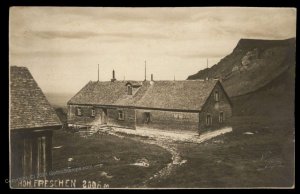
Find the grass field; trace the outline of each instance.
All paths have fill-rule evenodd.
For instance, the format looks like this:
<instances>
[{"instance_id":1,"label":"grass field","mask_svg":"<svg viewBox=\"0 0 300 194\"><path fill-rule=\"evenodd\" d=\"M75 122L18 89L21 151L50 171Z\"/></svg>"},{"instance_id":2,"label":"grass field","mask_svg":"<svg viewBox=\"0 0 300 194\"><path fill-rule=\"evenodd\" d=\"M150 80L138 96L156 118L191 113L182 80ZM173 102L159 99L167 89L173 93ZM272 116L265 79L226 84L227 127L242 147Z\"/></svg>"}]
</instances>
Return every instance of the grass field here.
<instances>
[{"instance_id":1,"label":"grass field","mask_svg":"<svg viewBox=\"0 0 300 194\"><path fill-rule=\"evenodd\" d=\"M292 187L294 183L294 130L294 121L280 120L280 118L271 120L267 117L232 117L232 124L233 132L219 136L200 144L190 143L173 143L183 160L188 161L179 167L169 176L151 181L147 185L147 187L158 188L195 188L252 187ZM128 138L121 139L118 137L107 135L99 135L93 136L88 139L80 137L76 134L59 131L54 133L53 142L53 146L64 146L53 150L53 170L62 170L68 167L68 158L74 159L70 165L73 168L93 165L90 169L78 172L62 174L56 177L63 179L76 179L80 182L84 180L100 181L114 188L123 187L139 187L144 181L163 168L171 161L171 156L169 152L160 147L139 142L140 138L127 136ZM150 164L149 168L129 165L144 157L149 160Z\"/></svg>"},{"instance_id":2,"label":"grass field","mask_svg":"<svg viewBox=\"0 0 300 194\"><path fill-rule=\"evenodd\" d=\"M204 188L227 187L292 187L294 183L294 128L292 122L284 121L273 121L262 118L240 117L238 118L233 118L232 124L233 126L233 132L215 138L208 141L203 144L194 144L188 143L182 144L178 144L178 149L183 159L187 160L186 164L176 170L172 177L156 182L152 182L151 187L196 187ZM254 134L243 134L246 132L251 132Z\"/></svg>"},{"instance_id":3,"label":"grass field","mask_svg":"<svg viewBox=\"0 0 300 194\"><path fill-rule=\"evenodd\" d=\"M53 142L53 147L63 146L61 148L53 149L53 172L65 169L69 166L73 169L77 169L80 167L87 167L88 169L75 172L66 173L50 177L57 179L76 179L76 182L81 182L84 180L88 180L103 184L109 184L109 186L114 188L123 187L131 187L139 185L145 180L164 167L171 161L171 156L169 152L155 145L150 145L142 143L129 139L121 139L117 137L108 135L96 135L88 138L88 139L81 137L77 134L69 133L60 130L54 133ZM130 165L143 158L147 159L150 163L150 167L145 167ZM73 158L72 162L68 163L68 158Z\"/></svg>"}]
</instances>

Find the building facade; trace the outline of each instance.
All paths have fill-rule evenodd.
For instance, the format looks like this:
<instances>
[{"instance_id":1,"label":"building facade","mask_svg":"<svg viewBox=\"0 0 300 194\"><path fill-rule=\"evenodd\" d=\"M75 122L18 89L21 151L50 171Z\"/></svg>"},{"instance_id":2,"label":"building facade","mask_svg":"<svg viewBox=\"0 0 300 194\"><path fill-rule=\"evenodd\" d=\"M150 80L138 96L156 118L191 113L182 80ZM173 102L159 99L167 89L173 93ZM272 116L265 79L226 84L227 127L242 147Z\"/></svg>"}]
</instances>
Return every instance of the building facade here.
<instances>
[{"instance_id":1,"label":"building facade","mask_svg":"<svg viewBox=\"0 0 300 194\"><path fill-rule=\"evenodd\" d=\"M200 133L227 125L232 113L232 104L221 83L217 80L196 80L174 81L143 81L139 82L135 81L117 81L114 77L112 81L104 82L90 82L68 101L68 125L71 127L82 127L96 125L107 125L135 129L141 128L170 130L189 131Z\"/></svg>"}]
</instances>

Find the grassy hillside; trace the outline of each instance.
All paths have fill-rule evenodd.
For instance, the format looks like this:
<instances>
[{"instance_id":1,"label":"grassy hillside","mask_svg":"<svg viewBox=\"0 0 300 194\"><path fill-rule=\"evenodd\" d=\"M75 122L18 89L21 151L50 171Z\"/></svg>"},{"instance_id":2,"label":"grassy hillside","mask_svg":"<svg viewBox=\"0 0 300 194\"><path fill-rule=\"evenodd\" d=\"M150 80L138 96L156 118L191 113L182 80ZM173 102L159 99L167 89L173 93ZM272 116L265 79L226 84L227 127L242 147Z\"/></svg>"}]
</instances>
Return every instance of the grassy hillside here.
<instances>
[{"instance_id":1,"label":"grassy hillside","mask_svg":"<svg viewBox=\"0 0 300 194\"><path fill-rule=\"evenodd\" d=\"M68 185L62 187L67 188L71 186L70 180L76 181L75 187L80 188L84 188L83 183L93 182L96 184L84 184L88 188L115 188L138 187L143 185L143 181L148 180L155 173L171 162L171 154L164 149L156 145L151 145L132 140L128 138L121 138L104 134L94 134L93 136L86 138L81 137L76 133L68 133L62 130L56 130L53 135L53 160L52 169L49 173L48 180L59 180L68 181ZM150 165L146 167L135 165L140 160L146 161ZM30 175L36 180L45 179L36 175ZM17 181L11 185L15 188L20 187ZM48 181L47 188L51 185ZM55 187L59 188L58 182Z\"/></svg>"},{"instance_id":2,"label":"grassy hillside","mask_svg":"<svg viewBox=\"0 0 300 194\"><path fill-rule=\"evenodd\" d=\"M248 94L234 97L231 98L234 105L233 112L234 115L239 115L243 116L248 115L267 115L273 119L284 118L294 118L295 94L295 66L291 66L290 68L285 71L279 76L263 87L256 91Z\"/></svg>"},{"instance_id":3,"label":"grassy hillside","mask_svg":"<svg viewBox=\"0 0 300 194\"><path fill-rule=\"evenodd\" d=\"M233 132L220 136L214 138L202 144L191 144L193 143L178 144L178 148L183 159L188 160L183 166L177 169L173 176L161 181L152 183L151 187L184 188L224 188L237 187L241 188L258 187L292 187L295 183L295 167L294 146L295 142L294 135L294 127L292 122L284 122L269 120L269 117L260 117L256 118L250 117L234 117L232 121ZM244 134L247 132L252 134Z\"/></svg>"},{"instance_id":4,"label":"grassy hillside","mask_svg":"<svg viewBox=\"0 0 300 194\"><path fill-rule=\"evenodd\" d=\"M206 77L215 78L219 78L228 94L231 98L233 102L233 113L235 116L256 115L268 115L275 118L273 119L285 117L288 118L294 117L295 75L295 44L295 38L284 40L261 40L241 39L232 53L225 57L217 64L208 69L202 70L195 74L188 77L188 79L205 79Z\"/></svg>"},{"instance_id":5,"label":"grassy hillside","mask_svg":"<svg viewBox=\"0 0 300 194\"><path fill-rule=\"evenodd\" d=\"M217 64L208 69L202 70L195 74L188 77L188 79L205 79L206 77L213 78L219 78L223 84L230 97L237 96L253 92L266 85L285 71L291 66L295 64L295 38L284 40L263 40L241 39L232 53L225 57Z\"/></svg>"}]
</instances>

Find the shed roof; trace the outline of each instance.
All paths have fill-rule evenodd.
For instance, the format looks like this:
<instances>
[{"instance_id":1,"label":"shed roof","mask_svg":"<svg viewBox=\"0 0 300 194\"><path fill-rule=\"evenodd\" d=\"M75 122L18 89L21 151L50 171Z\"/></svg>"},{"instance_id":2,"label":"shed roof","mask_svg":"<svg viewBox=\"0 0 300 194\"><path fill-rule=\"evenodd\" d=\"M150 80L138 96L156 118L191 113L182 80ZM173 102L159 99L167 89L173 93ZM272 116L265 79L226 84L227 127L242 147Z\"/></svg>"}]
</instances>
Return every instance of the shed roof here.
<instances>
[{"instance_id":1,"label":"shed roof","mask_svg":"<svg viewBox=\"0 0 300 194\"><path fill-rule=\"evenodd\" d=\"M35 81L28 69L25 67L10 66L10 130L21 129L25 129L45 127L52 127L61 125L60 121L54 110L46 98L42 91L38 85Z\"/></svg>"},{"instance_id":2,"label":"shed roof","mask_svg":"<svg viewBox=\"0 0 300 194\"><path fill-rule=\"evenodd\" d=\"M194 110L198 111L202 109L202 107L206 101L217 82L217 80L186 80L182 81L154 81L151 85L149 81L140 82L142 83L135 94L131 96L126 94L127 89L126 85L129 81L99 82L90 82L73 97L69 100L68 104L102 105L123 106L130 106L138 108L145 108L187 110Z\"/></svg>"}]
</instances>

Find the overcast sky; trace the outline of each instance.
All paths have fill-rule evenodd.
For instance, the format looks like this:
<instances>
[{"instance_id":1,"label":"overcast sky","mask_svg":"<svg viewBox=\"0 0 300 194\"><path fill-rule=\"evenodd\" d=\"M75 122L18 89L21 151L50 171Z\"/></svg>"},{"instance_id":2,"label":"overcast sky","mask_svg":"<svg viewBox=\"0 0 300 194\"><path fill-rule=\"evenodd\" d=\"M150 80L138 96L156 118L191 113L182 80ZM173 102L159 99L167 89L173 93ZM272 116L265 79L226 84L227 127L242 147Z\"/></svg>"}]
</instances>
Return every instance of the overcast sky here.
<instances>
[{"instance_id":1,"label":"overcast sky","mask_svg":"<svg viewBox=\"0 0 300 194\"><path fill-rule=\"evenodd\" d=\"M206 67L206 59L208 58L210 66L214 65L222 58L231 53L240 38L269 39L284 39L296 36L296 10L291 8L178 8L83 8L75 7L71 8L61 7L12 7L10 11L10 38L9 49L10 65L24 66L28 67L37 82L44 92L58 92L77 93L89 80L97 81L97 64L100 64L100 81L111 80L111 72L115 68L117 79L144 80L144 61L147 60L147 79L153 73L154 79L165 80L174 80L174 74L177 80L182 80Z\"/></svg>"}]
</instances>

